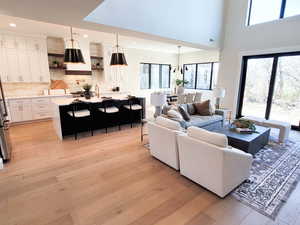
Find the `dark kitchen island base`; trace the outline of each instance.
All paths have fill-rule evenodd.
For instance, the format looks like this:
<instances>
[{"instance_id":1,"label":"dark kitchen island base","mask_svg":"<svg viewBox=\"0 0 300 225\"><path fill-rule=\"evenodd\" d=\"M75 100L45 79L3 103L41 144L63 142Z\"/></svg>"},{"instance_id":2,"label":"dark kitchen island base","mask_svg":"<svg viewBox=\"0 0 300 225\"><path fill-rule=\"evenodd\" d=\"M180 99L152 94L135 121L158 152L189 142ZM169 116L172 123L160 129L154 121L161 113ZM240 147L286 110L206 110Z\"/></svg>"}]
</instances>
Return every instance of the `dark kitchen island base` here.
<instances>
[{"instance_id":1,"label":"dark kitchen island base","mask_svg":"<svg viewBox=\"0 0 300 225\"><path fill-rule=\"evenodd\" d=\"M140 123L145 117L145 98L138 98L139 103L142 107L142 110L130 111L123 106L129 103L127 99L115 99L116 105L119 108L120 112L119 114L115 114L109 115L110 119L109 121L114 121L116 122L107 124L107 115L106 115L98 110L99 105L101 108L101 102L90 102L92 119L92 126L93 130L105 129L107 127L112 127L120 125L131 124L131 122L136 123ZM56 132L60 139L62 139L67 136L74 134L74 126L76 126L77 132L81 132L90 131L91 127L91 123L89 118L76 118L76 124L74 124L74 119L67 113L72 110L70 104L61 104L53 103L54 110L54 114L53 121Z\"/></svg>"}]
</instances>

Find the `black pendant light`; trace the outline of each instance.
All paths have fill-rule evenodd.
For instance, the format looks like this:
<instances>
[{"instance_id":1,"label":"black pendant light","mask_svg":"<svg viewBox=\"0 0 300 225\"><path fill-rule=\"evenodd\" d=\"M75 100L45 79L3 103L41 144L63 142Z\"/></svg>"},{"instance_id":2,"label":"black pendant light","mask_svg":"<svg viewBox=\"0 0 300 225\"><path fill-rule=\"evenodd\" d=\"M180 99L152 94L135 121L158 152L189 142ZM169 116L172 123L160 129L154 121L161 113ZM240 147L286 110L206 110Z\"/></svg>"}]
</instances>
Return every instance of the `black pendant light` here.
<instances>
[{"instance_id":1,"label":"black pendant light","mask_svg":"<svg viewBox=\"0 0 300 225\"><path fill-rule=\"evenodd\" d=\"M72 27L70 28L71 34L71 40L70 38L71 44L71 48L67 48L65 49L64 58L64 63L67 64L80 64L85 63L82 53L79 47L77 48L74 47L74 43L73 34Z\"/></svg>"},{"instance_id":2,"label":"black pendant light","mask_svg":"<svg viewBox=\"0 0 300 225\"><path fill-rule=\"evenodd\" d=\"M182 75L184 72L184 71L182 67L180 65L180 58L181 54L180 49L181 51L181 46L178 46L178 63L177 67L174 68L173 73L176 73L174 72L179 71ZM188 69L185 65L185 70L188 71Z\"/></svg>"},{"instance_id":3,"label":"black pendant light","mask_svg":"<svg viewBox=\"0 0 300 225\"><path fill-rule=\"evenodd\" d=\"M119 46L120 48L118 41L118 34L116 34L116 52L113 52L111 58L110 65L113 66L118 65L122 66L126 66L128 65L124 54L125 53L119 52Z\"/></svg>"}]
</instances>

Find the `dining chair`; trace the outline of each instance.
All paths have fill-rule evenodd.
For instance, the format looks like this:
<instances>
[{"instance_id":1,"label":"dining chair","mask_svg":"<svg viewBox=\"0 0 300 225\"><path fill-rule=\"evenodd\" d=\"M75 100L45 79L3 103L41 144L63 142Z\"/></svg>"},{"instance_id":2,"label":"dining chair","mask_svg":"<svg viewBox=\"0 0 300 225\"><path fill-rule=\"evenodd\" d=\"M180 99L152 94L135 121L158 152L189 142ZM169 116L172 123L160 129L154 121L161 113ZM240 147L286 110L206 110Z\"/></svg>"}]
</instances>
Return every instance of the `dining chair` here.
<instances>
[{"instance_id":1,"label":"dining chair","mask_svg":"<svg viewBox=\"0 0 300 225\"><path fill-rule=\"evenodd\" d=\"M193 103L194 102L195 94L196 93L188 93L186 96L186 102L184 103Z\"/></svg>"},{"instance_id":2,"label":"dining chair","mask_svg":"<svg viewBox=\"0 0 300 225\"><path fill-rule=\"evenodd\" d=\"M195 94L194 103L198 103L201 102L202 96L202 92L198 92Z\"/></svg>"},{"instance_id":3,"label":"dining chair","mask_svg":"<svg viewBox=\"0 0 300 225\"><path fill-rule=\"evenodd\" d=\"M186 100L186 95L184 94L179 94L177 100L177 104L185 104Z\"/></svg>"},{"instance_id":4,"label":"dining chair","mask_svg":"<svg viewBox=\"0 0 300 225\"><path fill-rule=\"evenodd\" d=\"M129 111L130 118L131 128L133 127L134 118L133 117L135 113L135 112L139 112L140 121L142 121L143 115L143 108L141 104L139 99L135 97L133 97L128 99L127 104L123 105L124 109L128 111Z\"/></svg>"}]
</instances>

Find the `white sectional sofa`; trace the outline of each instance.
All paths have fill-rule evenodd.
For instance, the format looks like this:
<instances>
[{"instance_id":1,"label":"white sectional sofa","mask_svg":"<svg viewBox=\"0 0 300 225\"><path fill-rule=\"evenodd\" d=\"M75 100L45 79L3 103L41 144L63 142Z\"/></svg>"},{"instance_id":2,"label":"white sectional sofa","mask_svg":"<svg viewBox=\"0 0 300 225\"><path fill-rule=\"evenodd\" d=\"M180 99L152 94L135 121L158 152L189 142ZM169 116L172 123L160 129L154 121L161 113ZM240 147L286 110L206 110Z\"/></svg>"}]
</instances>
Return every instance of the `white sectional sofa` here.
<instances>
[{"instance_id":1,"label":"white sectional sofa","mask_svg":"<svg viewBox=\"0 0 300 225\"><path fill-rule=\"evenodd\" d=\"M178 148L177 139L177 135L182 133L182 129L179 123L175 121L162 117L158 117L155 122L147 122L149 135L150 153L151 155L175 169L179 170Z\"/></svg>"},{"instance_id":2,"label":"white sectional sofa","mask_svg":"<svg viewBox=\"0 0 300 225\"><path fill-rule=\"evenodd\" d=\"M148 122L149 139L150 147L150 154L156 158L177 170L184 176L197 183L221 197L225 196L236 187L249 177L251 165L253 160L252 155L230 147L226 136L222 134L213 133L197 127L190 127L184 132L179 123L175 121L162 117L158 117L155 122Z\"/></svg>"},{"instance_id":3,"label":"white sectional sofa","mask_svg":"<svg viewBox=\"0 0 300 225\"><path fill-rule=\"evenodd\" d=\"M197 127L189 127L187 130L187 134L182 134L178 136L178 142L180 169L181 174L186 177L197 183L221 197L225 196L245 180L249 178L251 165L253 160L252 155L228 146L228 141L226 136L222 134L213 133Z\"/></svg>"}]
</instances>

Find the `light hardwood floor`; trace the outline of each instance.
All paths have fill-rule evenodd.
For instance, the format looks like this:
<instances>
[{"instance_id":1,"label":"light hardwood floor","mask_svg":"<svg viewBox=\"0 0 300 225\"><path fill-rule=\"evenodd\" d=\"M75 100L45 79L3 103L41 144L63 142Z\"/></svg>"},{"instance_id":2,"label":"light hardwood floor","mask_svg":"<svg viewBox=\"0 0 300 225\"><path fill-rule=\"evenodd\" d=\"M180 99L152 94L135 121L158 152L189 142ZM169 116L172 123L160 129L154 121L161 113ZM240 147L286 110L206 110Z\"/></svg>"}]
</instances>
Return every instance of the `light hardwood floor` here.
<instances>
[{"instance_id":1,"label":"light hardwood floor","mask_svg":"<svg viewBox=\"0 0 300 225\"><path fill-rule=\"evenodd\" d=\"M229 196L224 199L220 199L213 194L181 176L177 172L153 158L140 142L140 128L125 128L121 131L114 131L107 134L99 133L92 137L88 136L80 138L76 141L72 138L62 141L58 140L53 130L51 122L41 122L25 125L19 125L11 128L11 134L13 141L13 158L4 170L0 170L0 225L98 225L102 224L111 225L148 225L152 224L163 225L300 225L300 189L299 184L281 211L276 221L272 221L253 210L245 206Z\"/></svg>"}]
</instances>

